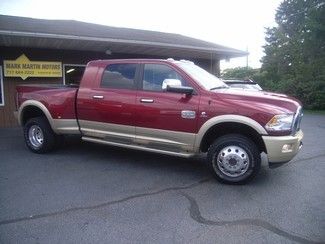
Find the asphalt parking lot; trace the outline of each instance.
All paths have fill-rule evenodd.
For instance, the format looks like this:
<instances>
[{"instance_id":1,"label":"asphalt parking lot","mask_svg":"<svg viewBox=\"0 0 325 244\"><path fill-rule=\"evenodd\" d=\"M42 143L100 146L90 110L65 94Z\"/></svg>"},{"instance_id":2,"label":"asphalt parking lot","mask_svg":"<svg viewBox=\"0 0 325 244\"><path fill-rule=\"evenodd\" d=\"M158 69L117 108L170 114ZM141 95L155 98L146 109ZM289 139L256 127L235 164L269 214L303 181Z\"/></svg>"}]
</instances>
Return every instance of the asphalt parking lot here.
<instances>
[{"instance_id":1,"label":"asphalt parking lot","mask_svg":"<svg viewBox=\"0 0 325 244\"><path fill-rule=\"evenodd\" d=\"M0 243L296 243L325 243L325 116L317 115L304 115L302 127L305 134L304 147L294 160L284 166L274 169L269 169L264 165L258 177L248 185L240 186L223 185L215 181L205 164L204 158L184 159L81 142L70 137L60 150L47 155L39 155L29 152L24 144L20 128L0 129Z\"/></svg>"}]
</instances>

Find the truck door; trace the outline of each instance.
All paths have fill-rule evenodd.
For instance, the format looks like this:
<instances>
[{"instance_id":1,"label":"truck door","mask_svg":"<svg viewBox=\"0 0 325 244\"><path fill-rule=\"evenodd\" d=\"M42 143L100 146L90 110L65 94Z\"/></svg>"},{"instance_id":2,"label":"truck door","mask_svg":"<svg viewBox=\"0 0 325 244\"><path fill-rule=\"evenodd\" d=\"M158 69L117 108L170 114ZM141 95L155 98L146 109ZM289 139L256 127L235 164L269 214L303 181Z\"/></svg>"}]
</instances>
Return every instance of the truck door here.
<instances>
[{"instance_id":1,"label":"truck door","mask_svg":"<svg viewBox=\"0 0 325 244\"><path fill-rule=\"evenodd\" d=\"M181 81L182 86L191 86L187 80L171 66L161 63L147 63L141 65L140 85L136 100L136 113L135 117L136 125L136 142L150 148L161 150L184 153L192 151L197 131L197 119L199 100L199 94L188 95L177 93L167 92L164 88L165 81Z\"/></svg>"},{"instance_id":2,"label":"truck door","mask_svg":"<svg viewBox=\"0 0 325 244\"><path fill-rule=\"evenodd\" d=\"M136 76L138 64L132 63L115 63L113 64L109 64L105 67L99 68L97 80L93 82L92 87L81 87L78 94L77 105L79 123L81 130L83 136L97 138L113 142L126 144L134 142L135 136L135 110L136 88Z\"/></svg>"}]
</instances>

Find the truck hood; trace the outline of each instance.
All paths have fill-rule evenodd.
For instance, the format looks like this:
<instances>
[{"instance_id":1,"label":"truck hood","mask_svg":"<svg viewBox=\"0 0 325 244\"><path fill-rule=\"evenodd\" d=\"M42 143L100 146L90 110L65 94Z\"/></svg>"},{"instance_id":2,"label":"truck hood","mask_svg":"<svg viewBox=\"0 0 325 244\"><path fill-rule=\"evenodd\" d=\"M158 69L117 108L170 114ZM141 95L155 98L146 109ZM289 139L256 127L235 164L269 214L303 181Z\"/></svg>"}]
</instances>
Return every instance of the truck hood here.
<instances>
[{"instance_id":1,"label":"truck hood","mask_svg":"<svg viewBox=\"0 0 325 244\"><path fill-rule=\"evenodd\" d=\"M216 91L221 98L239 106L240 107L248 107L254 110L258 110L266 112L266 111L271 114L291 113L295 113L301 104L298 100L292 97L283 94L264 91L259 91L239 90L229 88L231 89L224 89Z\"/></svg>"}]
</instances>

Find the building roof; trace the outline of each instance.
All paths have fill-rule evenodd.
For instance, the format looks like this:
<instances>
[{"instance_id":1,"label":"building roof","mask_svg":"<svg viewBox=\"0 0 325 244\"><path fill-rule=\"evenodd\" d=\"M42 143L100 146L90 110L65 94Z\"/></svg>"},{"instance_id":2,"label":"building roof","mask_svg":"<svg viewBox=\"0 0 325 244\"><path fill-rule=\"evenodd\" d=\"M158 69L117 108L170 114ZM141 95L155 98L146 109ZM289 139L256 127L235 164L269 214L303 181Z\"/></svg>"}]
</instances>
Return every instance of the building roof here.
<instances>
[{"instance_id":1,"label":"building roof","mask_svg":"<svg viewBox=\"0 0 325 244\"><path fill-rule=\"evenodd\" d=\"M220 59L244 56L247 56L246 52L223 46L213 43L177 34L126 28L113 27L71 20L52 20L0 15L0 46L11 46L60 49L84 50L105 52L108 48L111 52L122 53L142 54L170 56L199 58L210 59L212 55Z\"/></svg>"}]
</instances>

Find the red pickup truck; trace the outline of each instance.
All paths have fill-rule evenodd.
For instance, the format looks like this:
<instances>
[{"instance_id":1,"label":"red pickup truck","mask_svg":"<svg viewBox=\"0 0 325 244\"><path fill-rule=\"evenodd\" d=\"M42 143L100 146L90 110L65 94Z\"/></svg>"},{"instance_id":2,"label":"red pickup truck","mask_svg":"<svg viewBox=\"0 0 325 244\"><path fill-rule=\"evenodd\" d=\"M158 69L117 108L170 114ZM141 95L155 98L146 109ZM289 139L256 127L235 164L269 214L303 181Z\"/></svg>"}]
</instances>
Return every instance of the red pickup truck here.
<instances>
[{"instance_id":1,"label":"red pickup truck","mask_svg":"<svg viewBox=\"0 0 325 244\"><path fill-rule=\"evenodd\" d=\"M79 85L52 86L40 85L23 85L17 87L18 122L23 126L25 142L30 150L37 153L44 153L54 149L59 142L62 135L69 134L79 134L86 141L183 157L188 157L207 151L207 159L218 180L227 183L245 183L252 179L260 169L262 152L266 153L270 164L275 165L287 162L293 158L302 146L303 133L300 129L302 114L301 104L295 99L279 94L231 89L219 79L189 61L142 59L127 59L123 60L99 60L89 62Z\"/></svg>"}]
</instances>

